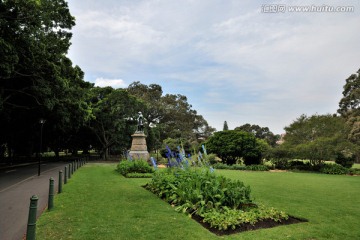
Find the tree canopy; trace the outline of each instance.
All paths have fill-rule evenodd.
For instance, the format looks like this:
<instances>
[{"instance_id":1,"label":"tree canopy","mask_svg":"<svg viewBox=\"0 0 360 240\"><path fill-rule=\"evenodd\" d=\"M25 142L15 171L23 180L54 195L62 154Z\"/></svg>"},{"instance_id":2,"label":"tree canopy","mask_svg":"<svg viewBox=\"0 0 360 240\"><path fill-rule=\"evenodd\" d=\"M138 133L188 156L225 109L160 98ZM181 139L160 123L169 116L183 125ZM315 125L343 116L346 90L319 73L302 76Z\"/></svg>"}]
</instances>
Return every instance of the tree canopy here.
<instances>
[{"instance_id":1,"label":"tree canopy","mask_svg":"<svg viewBox=\"0 0 360 240\"><path fill-rule=\"evenodd\" d=\"M264 139L270 146L274 146L276 145L276 141L278 140L280 136L279 135L275 135L270 131L268 127L260 127L259 125L251 124L248 123L241 126L235 128L234 130L238 130L243 131L250 133L252 133L256 138L260 139Z\"/></svg>"},{"instance_id":2,"label":"tree canopy","mask_svg":"<svg viewBox=\"0 0 360 240\"><path fill-rule=\"evenodd\" d=\"M247 132L232 130L216 132L206 141L206 148L209 153L215 153L221 158L223 162L230 165L234 164L238 161L243 160L246 165L257 164L261 163L261 150L263 146L255 137L253 134Z\"/></svg>"}]
</instances>

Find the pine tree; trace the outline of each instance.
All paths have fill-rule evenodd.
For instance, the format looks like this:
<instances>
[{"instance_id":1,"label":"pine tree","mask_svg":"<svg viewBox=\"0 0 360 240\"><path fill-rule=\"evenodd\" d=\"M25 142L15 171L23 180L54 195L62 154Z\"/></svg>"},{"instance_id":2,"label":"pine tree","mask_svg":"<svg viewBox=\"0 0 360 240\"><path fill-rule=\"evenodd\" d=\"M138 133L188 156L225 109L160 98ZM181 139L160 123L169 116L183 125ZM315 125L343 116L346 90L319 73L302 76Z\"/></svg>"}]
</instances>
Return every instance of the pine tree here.
<instances>
[{"instance_id":1,"label":"pine tree","mask_svg":"<svg viewBox=\"0 0 360 240\"><path fill-rule=\"evenodd\" d=\"M228 126L227 121L224 121L223 130L224 131L229 130Z\"/></svg>"}]
</instances>

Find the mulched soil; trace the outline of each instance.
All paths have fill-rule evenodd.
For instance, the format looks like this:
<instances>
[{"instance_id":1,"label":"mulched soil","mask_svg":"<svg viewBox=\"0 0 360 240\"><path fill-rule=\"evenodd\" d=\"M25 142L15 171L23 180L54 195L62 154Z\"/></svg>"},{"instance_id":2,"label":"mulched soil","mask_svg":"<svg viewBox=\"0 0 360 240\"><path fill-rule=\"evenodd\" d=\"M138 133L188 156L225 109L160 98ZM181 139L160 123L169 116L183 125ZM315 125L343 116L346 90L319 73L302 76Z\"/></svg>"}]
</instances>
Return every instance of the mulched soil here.
<instances>
[{"instance_id":1,"label":"mulched soil","mask_svg":"<svg viewBox=\"0 0 360 240\"><path fill-rule=\"evenodd\" d=\"M282 220L281 222L277 222L273 220L269 219L260 221L255 224L256 225L247 224L243 224L240 226L234 229L223 230L219 230L214 228L210 228L210 224L206 223L205 224L202 220L203 218L195 214L191 217L198 222L204 227L213 233L220 236L223 235L227 235L234 234L246 231L261 229L270 228L283 225L287 225L305 222L309 221L305 219L302 219L291 216L286 220Z\"/></svg>"}]
</instances>

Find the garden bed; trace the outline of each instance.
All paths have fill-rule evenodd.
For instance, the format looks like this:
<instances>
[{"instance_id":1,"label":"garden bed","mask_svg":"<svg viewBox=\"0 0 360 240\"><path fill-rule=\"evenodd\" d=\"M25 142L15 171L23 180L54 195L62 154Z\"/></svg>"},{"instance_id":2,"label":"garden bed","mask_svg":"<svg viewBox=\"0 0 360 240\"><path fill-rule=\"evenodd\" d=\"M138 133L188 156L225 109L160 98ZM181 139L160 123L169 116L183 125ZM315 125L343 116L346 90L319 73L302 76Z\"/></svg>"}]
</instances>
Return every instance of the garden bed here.
<instances>
[{"instance_id":1,"label":"garden bed","mask_svg":"<svg viewBox=\"0 0 360 240\"><path fill-rule=\"evenodd\" d=\"M282 220L281 222L277 222L271 219L269 219L261 220L253 225L249 223L243 224L238 227L234 229L221 230L214 228L211 227L209 223L203 222L203 218L197 215L193 215L192 218L199 223L205 228L209 230L211 232L219 236L226 235L234 234L247 231L254 230L262 229L271 228L284 225L297 224L297 223L308 222L308 220L304 219L302 219L291 216L287 219Z\"/></svg>"}]
</instances>

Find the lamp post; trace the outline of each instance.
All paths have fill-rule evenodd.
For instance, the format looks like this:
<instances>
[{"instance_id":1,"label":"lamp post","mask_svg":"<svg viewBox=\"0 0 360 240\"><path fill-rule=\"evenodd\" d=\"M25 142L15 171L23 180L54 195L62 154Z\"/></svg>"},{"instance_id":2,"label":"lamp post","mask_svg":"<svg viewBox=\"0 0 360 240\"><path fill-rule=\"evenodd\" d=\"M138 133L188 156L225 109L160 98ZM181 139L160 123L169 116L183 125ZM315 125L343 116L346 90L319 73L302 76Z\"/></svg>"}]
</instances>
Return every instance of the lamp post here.
<instances>
[{"instance_id":1,"label":"lamp post","mask_svg":"<svg viewBox=\"0 0 360 240\"><path fill-rule=\"evenodd\" d=\"M38 166L38 176L40 176L40 172L41 160L42 144L43 126L46 121L45 119L41 119L39 120L40 126L40 149L39 153Z\"/></svg>"}]
</instances>

